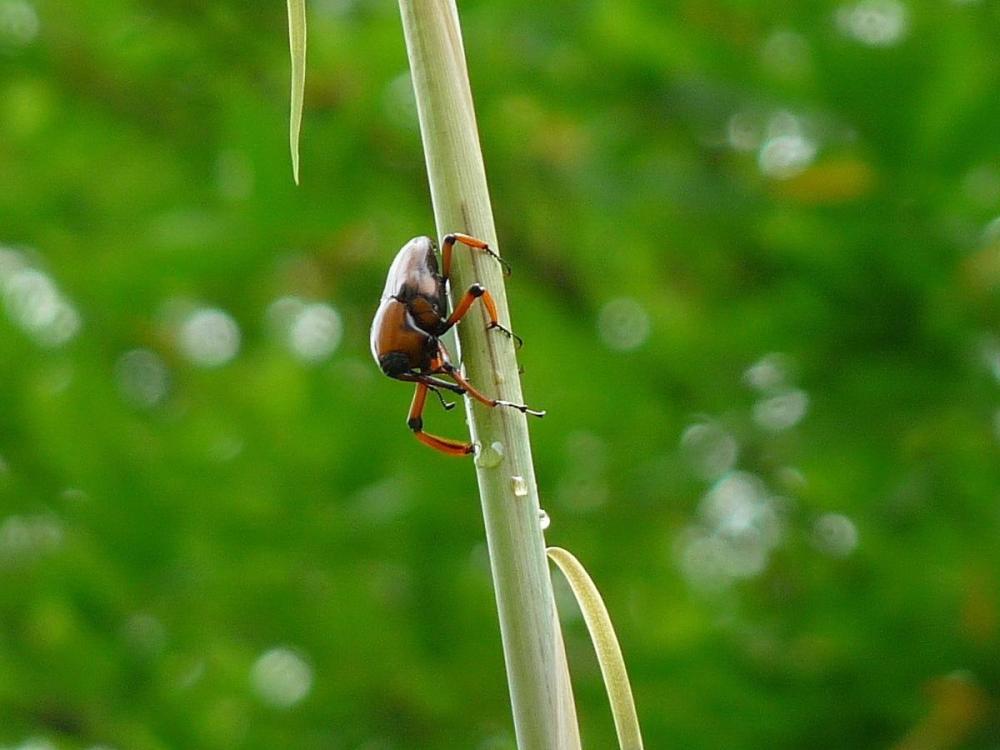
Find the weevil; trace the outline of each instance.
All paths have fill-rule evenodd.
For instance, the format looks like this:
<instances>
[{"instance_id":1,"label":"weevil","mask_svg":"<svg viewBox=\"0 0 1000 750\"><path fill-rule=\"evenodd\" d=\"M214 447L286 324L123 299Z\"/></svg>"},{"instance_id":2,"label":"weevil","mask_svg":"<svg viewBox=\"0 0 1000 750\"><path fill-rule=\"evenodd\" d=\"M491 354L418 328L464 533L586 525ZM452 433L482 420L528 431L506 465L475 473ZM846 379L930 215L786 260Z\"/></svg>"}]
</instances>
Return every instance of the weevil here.
<instances>
[{"instance_id":1,"label":"weevil","mask_svg":"<svg viewBox=\"0 0 1000 750\"><path fill-rule=\"evenodd\" d=\"M490 407L505 406L538 417L544 416L544 411L535 410L521 404L490 398L472 386L452 363L440 337L461 321L477 298L484 305L490 321L486 329L494 329L517 342L521 339L499 323L496 303L488 290L478 283L471 285L449 314L448 309L448 286L452 257L456 242L492 257L509 273L509 267L485 242L465 234L454 233L446 236L442 244L440 270L434 240L425 236L413 238L399 250L389 269L385 286L371 328L371 351L384 375L398 380L417 383L406 424L420 442L449 455L467 455L474 452L473 444L441 437L424 432L422 416L428 392L435 392L445 409L453 407L440 395L442 390L468 396ZM455 383L444 380L442 376L451 378Z\"/></svg>"}]
</instances>

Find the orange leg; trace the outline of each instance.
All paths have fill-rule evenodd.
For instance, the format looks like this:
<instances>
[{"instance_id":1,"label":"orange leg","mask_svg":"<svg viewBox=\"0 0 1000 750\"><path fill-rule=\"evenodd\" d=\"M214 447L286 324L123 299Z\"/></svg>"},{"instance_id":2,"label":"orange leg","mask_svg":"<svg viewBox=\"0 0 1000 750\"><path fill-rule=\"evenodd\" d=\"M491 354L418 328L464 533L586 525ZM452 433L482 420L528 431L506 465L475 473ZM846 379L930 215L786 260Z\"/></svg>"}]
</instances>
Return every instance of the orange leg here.
<instances>
[{"instance_id":1,"label":"orange leg","mask_svg":"<svg viewBox=\"0 0 1000 750\"><path fill-rule=\"evenodd\" d=\"M510 267L485 241L460 233L450 233L444 239L442 246L442 265L443 275L446 279L450 276L450 272L453 248L457 241L471 248L481 250L496 259L503 267L505 275L510 275L511 271Z\"/></svg>"},{"instance_id":2,"label":"orange leg","mask_svg":"<svg viewBox=\"0 0 1000 750\"><path fill-rule=\"evenodd\" d=\"M461 456L471 454L474 450L474 445L440 437L424 432L422 416L429 386L423 382L419 382L416 388L409 412L407 424L419 441L447 455Z\"/></svg>"},{"instance_id":3,"label":"orange leg","mask_svg":"<svg viewBox=\"0 0 1000 750\"><path fill-rule=\"evenodd\" d=\"M494 300L490 292L481 285L477 283L471 286L463 296L451 314L444 323L444 327L438 335L442 334L460 321L468 311L475 300L480 298L486 308L490 321L487 330L496 329L515 341L518 348L523 345L523 340L498 322L498 311Z\"/></svg>"}]
</instances>

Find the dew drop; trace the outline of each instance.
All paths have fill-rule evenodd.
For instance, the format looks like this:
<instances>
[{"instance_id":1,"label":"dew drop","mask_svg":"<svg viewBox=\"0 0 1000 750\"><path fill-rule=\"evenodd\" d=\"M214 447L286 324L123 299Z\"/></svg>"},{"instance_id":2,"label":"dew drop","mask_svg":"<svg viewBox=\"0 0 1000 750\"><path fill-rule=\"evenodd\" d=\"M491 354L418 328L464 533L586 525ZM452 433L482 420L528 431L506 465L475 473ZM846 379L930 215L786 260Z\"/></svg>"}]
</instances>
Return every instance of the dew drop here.
<instances>
[{"instance_id":1,"label":"dew drop","mask_svg":"<svg viewBox=\"0 0 1000 750\"><path fill-rule=\"evenodd\" d=\"M605 344L611 349L617 351L628 351L636 349L643 345L649 337L651 326L649 315L643 306L636 300L629 298L619 298L611 301L604 305L598 315L598 333Z\"/></svg>"},{"instance_id":2,"label":"dew drop","mask_svg":"<svg viewBox=\"0 0 1000 750\"><path fill-rule=\"evenodd\" d=\"M863 0L851 6L844 6L837 11L836 20L842 32L860 42L873 47L886 47L896 44L906 35L908 28L908 16L907 7L897 0Z\"/></svg>"},{"instance_id":3,"label":"dew drop","mask_svg":"<svg viewBox=\"0 0 1000 750\"><path fill-rule=\"evenodd\" d=\"M115 373L118 389L124 400L139 408L151 408L162 402L168 393L170 377L165 363L159 355L148 349L139 348L128 351L121 356L115 366Z\"/></svg>"},{"instance_id":4,"label":"dew drop","mask_svg":"<svg viewBox=\"0 0 1000 750\"><path fill-rule=\"evenodd\" d=\"M11 251L5 251L4 256L0 257L0 292L9 317L42 346L51 348L63 345L77 334L81 326L81 320L78 312L61 293L52 279L41 271L23 264L23 260Z\"/></svg>"},{"instance_id":5,"label":"dew drop","mask_svg":"<svg viewBox=\"0 0 1000 750\"><path fill-rule=\"evenodd\" d=\"M542 531L547 530L551 524L551 519L547 512L543 509L539 509L538 514L539 524Z\"/></svg>"},{"instance_id":6,"label":"dew drop","mask_svg":"<svg viewBox=\"0 0 1000 750\"><path fill-rule=\"evenodd\" d=\"M791 378L793 367L791 360L787 355L779 352L772 352L765 355L746 369L743 375L743 380L746 385L762 393L772 393L783 389Z\"/></svg>"},{"instance_id":7,"label":"dew drop","mask_svg":"<svg viewBox=\"0 0 1000 750\"><path fill-rule=\"evenodd\" d=\"M727 139L730 146L735 150L745 152L754 151L759 147L762 135L763 127L762 117L752 112L741 111L733 114L730 118L727 125Z\"/></svg>"},{"instance_id":8,"label":"dew drop","mask_svg":"<svg viewBox=\"0 0 1000 750\"><path fill-rule=\"evenodd\" d=\"M339 313L332 306L322 303L314 303L305 306L294 319L288 333L289 344L294 354L301 359L308 362L318 362L330 356L340 343L343 327Z\"/></svg>"},{"instance_id":9,"label":"dew drop","mask_svg":"<svg viewBox=\"0 0 1000 750\"><path fill-rule=\"evenodd\" d=\"M705 479L714 480L731 470L736 464L739 454L739 445L734 437L718 425L710 422L699 422L691 425L685 429L681 439L681 448L684 455L696 472Z\"/></svg>"},{"instance_id":10,"label":"dew drop","mask_svg":"<svg viewBox=\"0 0 1000 750\"><path fill-rule=\"evenodd\" d=\"M800 422L807 412L809 403L808 395L802 390L796 389L758 401L753 408L753 419L761 427L772 432L776 432L788 429Z\"/></svg>"},{"instance_id":11,"label":"dew drop","mask_svg":"<svg viewBox=\"0 0 1000 750\"><path fill-rule=\"evenodd\" d=\"M10 49L14 50L28 45L37 37L40 25L37 13L32 5L24 0L8 0L0 4L0 50L6 51Z\"/></svg>"},{"instance_id":12,"label":"dew drop","mask_svg":"<svg viewBox=\"0 0 1000 750\"><path fill-rule=\"evenodd\" d=\"M15 566L32 563L51 553L56 552L63 542L64 528L62 524L56 517L49 515L32 515L24 516L12 515L4 519L0 526L0 567Z\"/></svg>"},{"instance_id":13,"label":"dew drop","mask_svg":"<svg viewBox=\"0 0 1000 750\"><path fill-rule=\"evenodd\" d=\"M296 651L286 647L276 647L262 654L253 665L251 672L251 681L258 696L263 702L277 708L289 708L299 702L307 696L313 686L313 669Z\"/></svg>"},{"instance_id":14,"label":"dew drop","mask_svg":"<svg viewBox=\"0 0 1000 750\"><path fill-rule=\"evenodd\" d=\"M859 537L857 529L853 521L843 514L827 513L819 517L815 522L813 528L813 543L822 552L835 557L845 557L851 554L858 545Z\"/></svg>"},{"instance_id":15,"label":"dew drop","mask_svg":"<svg viewBox=\"0 0 1000 750\"><path fill-rule=\"evenodd\" d=\"M182 354L196 365L209 368L223 366L236 356L240 347L240 330L237 323L227 312L214 308L201 308L194 311L185 319L178 333L178 344Z\"/></svg>"},{"instance_id":16,"label":"dew drop","mask_svg":"<svg viewBox=\"0 0 1000 750\"><path fill-rule=\"evenodd\" d=\"M502 443L498 441L494 441L488 447L480 447L476 452L475 461L476 465L482 468L493 468L501 464L504 458L504 448Z\"/></svg>"},{"instance_id":17,"label":"dew drop","mask_svg":"<svg viewBox=\"0 0 1000 750\"><path fill-rule=\"evenodd\" d=\"M817 145L800 133L778 135L768 140L759 151L758 160L759 168L765 175L779 179L787 179L800 173L811 164L817 154Z\"/></svg>"},{"instance_id":18,"label":"dew drop","mask_svg":"<svg viewBox=\"0 0 1000 750\"><path fill-rule=\"evenodd\" d=\"M288 333L295 321L305 309L306 303L298 297L293 295L286 295L276 299L268 305L265 314L266 321L272 334L283 342L287 341Z\"/></svg>"},{"instance_id":19,"label":"dew drop","mask_svg":"<svg viewBox=\"0 0 1000 750\"><path fill-rule=\"evenodd\" d=\"M521 497L527 496L528 492L527 483L523 476L517 475L511 476L514 496Z\"/></svg>"}]
</instances>

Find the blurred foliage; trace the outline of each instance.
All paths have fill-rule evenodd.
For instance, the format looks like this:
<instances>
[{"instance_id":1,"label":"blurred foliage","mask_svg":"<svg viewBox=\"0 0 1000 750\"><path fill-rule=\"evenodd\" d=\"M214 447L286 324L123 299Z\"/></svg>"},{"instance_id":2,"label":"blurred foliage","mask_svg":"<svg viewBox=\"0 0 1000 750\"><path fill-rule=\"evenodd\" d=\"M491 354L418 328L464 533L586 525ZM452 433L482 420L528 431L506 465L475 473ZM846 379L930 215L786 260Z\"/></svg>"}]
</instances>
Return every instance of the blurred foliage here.
<instances>
[{"instance_id":1,"label":"blurred foliage","mask_svg":"<svg viewBox=\"0 0 1000 750\"><path fill-rule=\"evenodd\" d=\"M550 413L531 425L549 538L586 562L616 618L649 748L997 748L1000 741L1000 196L1000 7L993 1L762 4L723 0L466 0L460 7L502 250L515 269L508 288L528 399ZM421 447L404 427L410 389L380 376L368 355L367 331L389 260L408 237L434 231L397 9L390 0L313 0L300 189L292 185L287 144L288 44L283 3L0 0L0 745L69 748L511 748L514 741L472 466ZM565 624L586 746L612 747L613 729L582 622ZM464 422L433 407L427 426L460 437Z\"/></svg>"}]
</instances>

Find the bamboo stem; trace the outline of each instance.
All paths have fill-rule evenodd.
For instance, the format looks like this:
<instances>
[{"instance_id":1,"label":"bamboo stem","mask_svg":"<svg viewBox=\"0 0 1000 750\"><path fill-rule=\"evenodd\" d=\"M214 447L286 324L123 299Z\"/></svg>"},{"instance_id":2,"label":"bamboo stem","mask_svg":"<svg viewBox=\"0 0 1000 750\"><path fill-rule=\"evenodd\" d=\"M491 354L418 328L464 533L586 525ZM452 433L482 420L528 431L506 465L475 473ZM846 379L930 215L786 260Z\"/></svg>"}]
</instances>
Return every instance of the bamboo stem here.
<instances>
[{"instance_id":1,"label":"bamboo stem","mask_svg":"<svg viewBox=\"0 0 1000 750\"><path fill-rule=\"evenodd\" d=\"M579 746L569 689L558 651L551 584L539 518L539 503L525 415L511 409L489 409L467 398L466 407L472 438L481 447L475 461L497 603L517 741L520 750L544 750ZM455 0L399 0L416 99L439 241L448 232L463 232L485 240L499 252L484 169ZM468 376L478 388L503 400L524 404L512 341L487 329L485 316L475 309L459 327L460 355ZM480 281L495 297L501 323L510 324L502 273L494 258L458 249L453 260L451 284L458 291Z\"/></svg>"}]
</instances>

